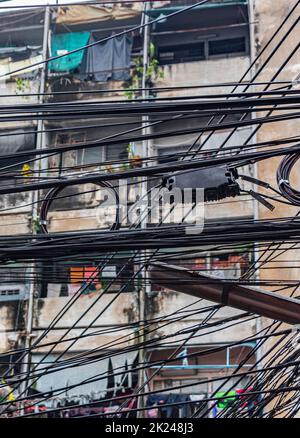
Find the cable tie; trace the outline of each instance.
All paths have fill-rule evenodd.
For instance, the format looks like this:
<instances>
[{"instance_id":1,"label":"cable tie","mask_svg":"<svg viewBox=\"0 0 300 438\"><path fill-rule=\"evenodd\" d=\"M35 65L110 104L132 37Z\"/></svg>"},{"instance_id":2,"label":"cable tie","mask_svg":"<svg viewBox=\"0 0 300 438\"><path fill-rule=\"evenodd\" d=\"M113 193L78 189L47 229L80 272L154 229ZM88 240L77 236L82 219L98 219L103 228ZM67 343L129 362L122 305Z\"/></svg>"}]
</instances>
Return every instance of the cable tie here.
<instances>
[{"instance_id":1,"label":"cable tie","mask_svg":"<svg viewBox=\"0 0 300 438\"><path fill-rule=\"evenodd\" d=\"M282 179L278 182L278 186L280 186L284 183L289 184L289 181L284 179Z\"/></svg>"}]
</instances>

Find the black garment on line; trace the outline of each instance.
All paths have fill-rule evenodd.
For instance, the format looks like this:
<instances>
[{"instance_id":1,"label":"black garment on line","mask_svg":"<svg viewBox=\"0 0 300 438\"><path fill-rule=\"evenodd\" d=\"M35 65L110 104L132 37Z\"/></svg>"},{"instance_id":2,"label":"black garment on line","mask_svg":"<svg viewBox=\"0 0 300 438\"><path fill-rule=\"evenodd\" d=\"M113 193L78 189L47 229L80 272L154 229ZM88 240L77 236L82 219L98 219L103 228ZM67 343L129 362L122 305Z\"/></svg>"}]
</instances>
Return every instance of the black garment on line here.
<instances>
[{"instance_id":1,"label":"black garment on line","mask_svg":"<svg viewBox=\"0 0 300 438\"><path fill-rule=\"evenodd\" d=\"M108 41L93 46L86 49L84 57L80 67L80 80L92 80L101 82L105 82L109 80L128 80L130 77L130 65L133 40L131 36L125 35L113 38ZM93 35L90 35L89 44L96 41Z\"/></svg>"}]
</instances>

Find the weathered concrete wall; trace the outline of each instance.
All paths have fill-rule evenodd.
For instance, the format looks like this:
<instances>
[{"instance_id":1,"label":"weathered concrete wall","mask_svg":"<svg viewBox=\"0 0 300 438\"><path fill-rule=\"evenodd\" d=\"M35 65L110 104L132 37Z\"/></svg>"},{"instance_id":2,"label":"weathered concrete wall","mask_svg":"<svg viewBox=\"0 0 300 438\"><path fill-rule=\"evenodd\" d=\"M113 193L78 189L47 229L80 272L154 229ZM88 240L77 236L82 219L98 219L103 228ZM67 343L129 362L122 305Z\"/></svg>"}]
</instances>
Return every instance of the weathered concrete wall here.
<instances>
[{"instance_id":1,"label":"weathered concrete wall","mask_svg":"<svg viewBox=\"0 0 300 438\"><path fill-rule=\"evenodd\" d=\"M208 85L214 83L222 83L239 81L242 75L250 65L249 58L247 55L242 57L231 57L219 59L215 59L204 61L199 61L167 65L163 66L164 78L157 81L156 86L167 87L204 85ZM200 94L225 93L230 91L233 87L210 88L194 89L187 89L165 92L160 95L164 96L188 96ZM245 80L250 79L246 77Z\"/></svg>"},{"instance_id":2,"label":"weathered concrete wall","mask_svg":"<svg viewBox=\"0 0 300 438\"><path fill-rule=\"evenodd\" d=\"M184 318L164 327L164 322L158 330L159 335L166 336L171 335L170 341L183 342L189 333L179 333L185 329L189 329L198 325L209 315L211 310L201 313L201 309L214 306L215 303L205 300L200 300L182 293L169 291L165 291L159 293L151 299L152 301L148 307L150 316L157 318L162 318L167 315L175 315L178 310L184 310L191 313L191 316ZM210 329L201 329L200 327L198 332L188 344L211 343L235 341L252 335L254 327L253 323L245 322L239 326L239 331L235 330L230 327L226 328L222 326L222 330L216 333L209 333ZM244 312L229 307L223 307L209 320L214 323L223 319L233 317ZM164 342L168 343L168 338Z\"/></svg>"},{"instance_id":3,"label":"weathered concrete wall","mask_svg":"<svg viewBox=\"0 0 300 438\"><path fill-rule=\"evenodd\" d=\"M11 80L3 81L1 78L0 85L0 94L6 97L0 96L0 105L28 104L37 103L39 97L35 96L30 96L30 94L34 94L38 92L39 88L39 80L32 80L28 82L24 82L25 85L23 90L18 89L17 81L9 79ZM5 125L3 126L1 122L1 127L5 127Z\"/></svg>"},{"instance_id":4,"label":"weathered concrete wall","mask_svg":"<svg viewBox=\"0 0 300 438\"><path fill-rule=\"evenodd\" d=\"M0 235L10 235L25 234L30 232L30 216L24 213L24 214L13 213L11 214L0 214Z\"/></svg>"},{"instance_id":5,"label":"weathered concrete wall","mask_svg":"<svg viewBox=\"0 0 300 438\"><path fill-rule=\"evenodd\" d=\"M24 328L24 307L23 302L18 300L9 302L1 301L0 304L0 352L2 353L8 351L17 347L21 339L20 337L20 333Z\"/></svg>"},{"instance_id":6,"label":"weathered concrete wall","mask_svg":"<svg viewBox=\"0 0 300 438\"><path fill-rule=\"evenodd\" d=\"M137 299L136 294L125 293L116 298L116 294L105 294L98 300L100 294L90 294L79 298L57 323L55 330L51 330L46 342L51 342L56 340L70 327L78 320L83 313L87 314L75 325L81 329L74 329L68 335L69 339L81 333L83 329L93 322L93 325L97 327L87 332L98 331L102 326L103 330L115 324L125 325L133 323L138 320ZM70 299L70 297L40 299L36 301L35 321L34 325L36 329L41 328L40 333L46 328L61 310L66 306ZM119 332L107 334L100 334L81 339L74 345L73 350L83 350L87 347L94 348L101 345L112 348L118 337L124 335L124 339L120 343L117 348L121 348L123 341L125 345L133 342L132 337L135 329L121 328ZM56 351L63 350L67 344L59 344ZM37 335L40 332L35 329Z\"/></svg>"}]
</instances>

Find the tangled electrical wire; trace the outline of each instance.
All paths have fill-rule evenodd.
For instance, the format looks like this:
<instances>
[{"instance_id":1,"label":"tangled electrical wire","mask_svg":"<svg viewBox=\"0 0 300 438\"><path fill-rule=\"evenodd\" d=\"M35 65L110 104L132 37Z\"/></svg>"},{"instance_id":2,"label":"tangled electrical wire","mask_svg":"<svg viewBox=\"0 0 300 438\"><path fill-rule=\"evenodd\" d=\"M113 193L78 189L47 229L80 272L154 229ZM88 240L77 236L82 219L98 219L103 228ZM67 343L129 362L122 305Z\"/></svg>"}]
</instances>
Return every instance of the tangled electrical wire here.
<instances>
[{"instance_id":1,"label":"tangled electrical wire","mask_svg":"<svg viewBox=\"0 0 300 438\"><path fill-rule=\"evenodd\" d=\"M41 203L39 221L41 228L41 232L48 235L47 220L47 216L52 204L57 198L60 193L64 190L65 186L62 186L51 189L46 195ZM98 183L98 186L102 188L108 189L108 191L112 193L115 201L115 218L110 228L110 231L118 230L120 227L120 208L119 195L117 191L109 182L104 181Z\"/></svg>"},{"instance_id":2,"label":"tangled electrical wire","mask_svg":"<svg viewBox=\"0 0 300 438\"><path fill-rule=\"evenodd\" d=\"M118 179L131 181L132 186L173 175L192 174L202 168L212 171L217 165L234 169L284 155L277 172L278 192L266 181L247 176L244 180L276 192L276 201L299 206L299 192L290 186L290 174L299 156L299 136L283 138L259 143L251 142L256 132L267 123L282 122L299 119L299 93L292 89L294 81L282 82L277 80L280 73L297 52L298 46L289 53L274 76L267 82L256 82L266 86L264 91L246 93L299 22L297 17L242 92L236 92L239 83L233 84L233 93L180 99L163 99L155 101L106 103L102 101L84 104L1 106L1 121L16 121L41 118L45 120L87 118L99 118L109 114L119 119L123 117L154 116L147 127L155 127L180 120L184 123L204 117L206 121L193 128L168 128L160 132L145 133L146 125L135 121L138 126L100 139L39 150L31 150L8 154L2 159L13 158L22 163L40 162L41 157L52 157L71 151L90 149L126 143L192 135L196 137L186 152L166 155L164 163L155 164L159 155L139 160L139 167L123 170L128 160L103 161L96 164L112 163L117 166L115 172L108 173L91 165L79 169L74 166L44 168L35 171L26 179L15 171L13 166L3 165L0 170L2 185L0 193L4 195L51 189L38 201L40 233L0 236L0 251L2 282L6 284L5 271L15 263L26 270L23 278L29 283L70 284L69 266L75 267L75 274L89 266L83 281L75 281L76 292L65 301L57 313L43 329L35 327L37 335L29 346L19 345L0 355L0 360L10 354L10 361L0 386L4 390L9 380L11 388L1 403L1 415L38 416L37 405L47 404L48 415L61 415L73 409L74 416L119 417L137 416L154 408L150 397L166 395L164 409L193 405L192 417L251 417L296 416L299 410L299 350L296 344L298 333L293 327L283 327L280 321L269 321L259 327L259 316L248 311L226 313L226 304L207 303L203 298L178 300L177 309L164 289L142 294L151 285L147 269L150 263L161 262L186 267L190 272L216 274L221 270L228 277L224 283L272 288L272 292L298 298L299 279L286 279L282 272L296 267L299 262L294 255L299 248L299 216L256 220L250 219L213 220L205 226L202 233L188 234L184 219L195 207L192 203L185 217L171 224L167 221L175 206L162 214L157 223L148 227L143 226L149 214L147 202L132 223L124 228L119 196L112 182ZM55 232L48 229L48 213L66 188L85 183L93 183L112 192L118 201L111 229L95 229ZM157 387L157 378L175 370L185 370L189 367L203 371L214 355L223 358L236 348L238 352L233 361L227 363L228 373L211 373L205 377L212 390L195 403L188 399L171 399L167 395L171 388ZM258 60L293 16L300 2L298 0L242 78L241 83ZM227 143L238 127L253 126L253 131L242 144L228 147ZM89 385L99 388L97 396L69 403L68 391L77 394ZM228 129L226 139L208 153L205 146L217 131ZM69 384L58 377L71 370L78 373L78 379ZM190 391L196 386L195 381L174 385L173 390ZM165 306L157 315L153 309L160 304L161 295L167 297ZM124 318L124 299L130 304L128 319ZM36 386L40 388L38 401L29 391ZM240 272L235 276L229 261L230 256ZM260 111L267 113L253 120L248 114ZM255 199L262 202L269 194L257 193ZM137 311L137 303L143 303L148 312ZM196 285L196 280L180 282L187 287ZM282 85L280 89L268 91L271 84ZM277 276L267 275L275 264ZM243 204L245 193L255 193L248 190L236 201ZM46 381L57 380L51 391ZM209 345L208 339L218 339L218 345ZM69 316L72 323L65 327L64 322ZM54 262L58 263L57 271L51 270ZM291 257L282 261L280 257L287 254ZM125 355L126 361L122 363L119 355ZM90 299L90 290L95 292L94 299ZM256 277L257 272L263 273L263 278ZM101 275L101 289L97 289ZM32 366L28 368L21 366L28 363ZM205 286L212 286L208 279ZM248 330L255 324L255 331ZM111 267L117 271L113 276Z\"/></svg>"}]
</instances>

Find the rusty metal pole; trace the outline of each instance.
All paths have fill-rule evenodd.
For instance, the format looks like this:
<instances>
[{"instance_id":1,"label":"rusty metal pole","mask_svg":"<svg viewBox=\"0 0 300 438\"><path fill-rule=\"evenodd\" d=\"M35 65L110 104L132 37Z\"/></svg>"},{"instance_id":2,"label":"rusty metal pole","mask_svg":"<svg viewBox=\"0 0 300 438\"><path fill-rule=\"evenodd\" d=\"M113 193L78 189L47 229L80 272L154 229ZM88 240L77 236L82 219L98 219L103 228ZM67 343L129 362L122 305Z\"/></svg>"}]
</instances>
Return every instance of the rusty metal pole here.
<instances>
[{"instance_id":1,"label":"rusty metal pole","mask_svg":"<svg viewBox=\"0 0 300 438\"><path fill-rule=\"evenodd\" d=\"M192 272L185 268L169 265L162 263L154 263L150 265L150 278L151 282L175 291L182 292L186 294L221 304L269 318L290 324L300 324L300 300L287 297L271 292L243 286L237 284L194 272Z\"/></svg>"}]
</instances>

